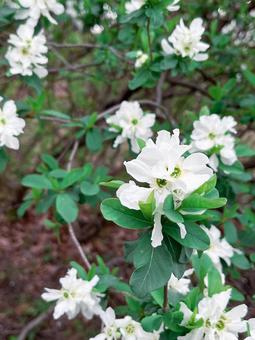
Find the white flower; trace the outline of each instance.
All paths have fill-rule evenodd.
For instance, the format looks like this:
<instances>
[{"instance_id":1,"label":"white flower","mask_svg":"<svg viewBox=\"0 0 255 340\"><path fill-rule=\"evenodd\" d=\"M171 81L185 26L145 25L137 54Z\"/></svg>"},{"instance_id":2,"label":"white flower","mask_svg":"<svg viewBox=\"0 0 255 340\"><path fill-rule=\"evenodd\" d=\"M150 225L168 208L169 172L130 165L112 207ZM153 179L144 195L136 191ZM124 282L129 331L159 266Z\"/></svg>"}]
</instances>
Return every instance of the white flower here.
<instances>
[{"instance_id":1,"label":"white flower","mask_svg":"<svg viewBox=\"0 0 255 340\"><path fill-rule=\"evenodd\" d=\"M93 289L97 284L99 280L98 276L94 276L91 281L87 281L77 278L77 269L71 269L67 272L66 276L60 279L61 288L60 290L52 289L45 288L46 292L42 294L42 298L48 302L53 301L57 301L54 311L53 317L56 319L67 313L68 318L71 319L75 318L80 311L86 319L91 319L94 314L98 315L101 311L100 302L100 298L101 294L93 292Z\"/></svg>"},{"instance_id":2,"label":"white flower","mask_svg":"<svg viewBox=\"0 0 255 340\"><path fill-rule=\"evenodd\" d=\"M173 12L178 11L180 9L180 5L176 5L181 1L179 0L175 0L171 3L173 4L168 5L167 8L168 11Z\"/></svg>"},{"instance_id":3,"label":"white flower","mask_svg":"<svg viewBox=\"0 0 255 340\"><path fill-rule=\"evenodd\" d=\"M143 51L138 51L136 57L135 68L140 68L148 59L149 58L148 54L141 52Z\"/></svg>"},{"instance_id":4,"label":"white flower","mask_svg":"<svg viewBox=\"0 0 255 340\"><path fill-rule=\"evenodd\" d=\"M70 16L72 19L73 24L78 28L78 30L82 31L84 24L80 16L82 16L86 14L86 12L84 8L83 3L80 1L79 0L75 2L74 0L67 0L66 3L66 14Z\"/></svg>"},{"instance_id":5,"label":"white flower","mask_svg":"<svg viewBox=\"0 0 255 340\"><path fill-rule=\"evenodd\" d=\"M241 319L247 314L247 306L243 304L236 307L225 313L225 310L229 301L231 293L231 288L230 290L216 294L211 297L206 297L201 300L198 305L198 312L195 318L196 320L203 319L203 326L193 330L185 336L179 336L177 340L202 340L206 339L217 340L238 340L239 338L238 334L246 331L246 322ZM180 310L183 312L184 316L182 323L183 327L188 323L193 314L182 301Z\"/></svg>"},{"instance_id":6,"label":"white flower","mask_svg":"<svg viewBox=\"0 0 255 340\"><path fill-rule=\"evenodd\" d=\"M255 318L251 319L250 319L247 321L248 329L250 336L244 339L247 340L255 340Z\"/></svg>"},{"instance_id":7,"label":"white flower","mask_svg":"<svg viewBox=\"0 0 255 340\"><path fill-rule=\"evenodd\" d=\"M144 331L140 323L136 321L133 320L130 316L126 316L124 319L120 319L116 321L117 324L119 328L123 340L158 340L159 338L159 334L155 333L149 333Z\"/></svg>"},{"instance_id":8,"label":"white flower","mask_svg":"<svg viewBox=\"0 0 255 340\"><path fill-rule=\"evenodd\" d=\"M47 53L48 49L46 45L46 39L42 30L35 36L33 27L26 25L22 25L18 27L17 34L11 34L8 41L10 45L5 56L8 61L10 65L10 73L14 75L16 74L20 74L24 76L30 76L34 73L41 78L45 77L48 73L45 65L49 61L45 55Z\"/></svg>"},{"instance_id":9,"label":"white flower","mask_svg":"<svg viewBox=\"0 0 255 340\"><path fill-rule=\"evenodd\" d=\"M204 253L208 255L221 274L222 272L221 259L225 261L227 265L231 266L231 258L234 254L236 252L240 252L240 251L231 246L226 240L225 238L221 238L221 234L219 229L213 225L212 225L210 229L206 228L207 227L202 226L203 229L207 234L210 240L210 246Z\"/></svg>"},{"instance_id":10,"label":"white flower","mask_svg":"<svg viewBox=\"0 0 255 340\"><path fill-rule=\"evenodd\" d=\"M113 10L111 6L109 6L106 2L103 6L104 11L103 18L107 19L111 21L111 23L115 23L118 16L116 12L114 11Z\"/></svg>"},{"instance_id":11,"label":"white flower","mask_svg":"<svg viewBox=\"0 0 255 340\"><path fill-rule=\"evenodd\" d=\"M115 147L129 139L131 143L131 148L133 152L137 153L141 150L137 142L138 138L144 140L142 141L146 141L153 135L151 128L155 122L155 114L144 114L143 110L141 109L140 105L137 101L131 102L124 101L121 104L119 109L116 114L106 119L106 122L111 126L110 131L121 133L116 139L114 143L114 147Z\"/></svg>"},{"instance_id":12,"label":"white flower","mask_svg":"<svg viewBox=\"0 0 255 340\"><path fill-rule=\"evenodd\" d=\"M195 18L192 22L189 28L184 25L183 18L168 39L163 39L161 43L164 53L168 55L174 54L179 55L183 57L188 57L196 61L203 61L208 59L208 54L204 53L209 47L209 45L201 41L202 35L204 31L203 23L201 18Z\"/></svg>"},{"instance_id":13,"label":"white flower","mask_svg":"<svg viewBox=\"0 0 255 340\"><path fill-rule=\"evenodd\" d=\"M103 332L99 334L95 337L90 339L91 340L116 340L120 339L121 335L121 334L118 327L116 317L114 310L110 307L109 307L105 310L107 311L102 311L100 314L100 318L101 318L105 326L102 331Z\"/></svg>"},{"instance_id":14,"label":"white flower","mask_svg":"<svg viewBox=\"0 0 255 340\"><path fill-rule=\"evenodd\" d=\"M168 195L178 193L178 205L180 197L186 197L210 178L213 174L212 170L207 167L208 159L205 155L200 153L193 154L184 159L183 154L190 149L190 146L184 145L180 145L179 134L179 130L175 129L172 136L168 131L160 131L155 143L150 139L137 158L128 162L124 162L127 172L137 181L143 183L147 183L149 187L139 187L132 181L124 184L117 190L117 196L120 200L121 204L131 209L139 210L139 202L147 201L150 195L154 196L156 203L156 208L154 212L154 227L152 233L152 246L155 247L161 245L163 238L162 232L161 217L163 213L163 205L164 201ZM178 225L182 231L182 237L186 237L183 231L184 224Z\"/></svg>"},{"instance_id":15,"label":"white flower","mask_svg":"<svg viewBox=\"0 0 255 340\"><path fill-rule=\"evenodd\" d=\"M104 31L104 27L102 25L96 24L90 29L90 32L94 35L99 35Z\"/></svg>"},{"instance_id":16,"label":"white flower","mask_svg":"<svg viewBox=\"0 0 255 340\"><path fill-rule=\"evenodd\" d=\"M140 9L145 3L145 0L132 0L128 2L125 5L126 13L129 14Z\"/></svg>"},{"instance_id":17,"label":"white flower","mask_svg":"<svg viewBox=\"0 0 255 340\"><path fill-rule=\"evenodd\" d=\"M19 4L21 5L21 9L17 12L16 17L16 19L28 19L27 23L33 26L36 26L41 16L43 16L47 18L51 23L56 24L57 24L56 20L52 17L51 13L58 15L62 14L64 11L64 7L62 4L55 0L19 0Z\"/></svg>"},{"instance_id":18,"label":"white flower","mask_svg":"<svg viewBox=\"0 0 255 340\"><path fill-rule=\"evenodd\" d=\"M234 137L230 134L236 133L235 127L237 123L232 116L225 117L221 118L215 114L207 115L201 116L199 120L193 123L193 130L191 135L192 143L192 151L208 151L212 154L210 158L210 165L216 172L218 167L219 162L217 156L218 153L223 163L227 165L232 165L237 159L237 157L234 149L235 141Z\"/></svg>"},{"instance_id":19,"label":"white flower","mask_svg":"<svg viewBox=\"0 0 255 340\"><path fill-rule=\"evenodd\" d=\"M174 274L172 274L168 282L168 289L171 289L183 295L186 295L190 290L189 286L191 282L189 276L193 275L194 269L188 269L190 270L186 270L183 275L182 278L178 279Z\"/></svg>"},{"instance_id":20,"label":"white flower","mask_svg":"<svg viewBox=\"0 0 255 340\"><path fill-rule=\"evenodd\" d=\"M7 147L15 150L19 149L19 141L17 137L19 134L23 133L23 129L25 126L25 120L17 116L17 110L14 101L11 100L4 103L2 108L0 108L0 147L6 146ZM0 102L2 100L1 96L0 98Z\"/></svg>"}]
</instances>

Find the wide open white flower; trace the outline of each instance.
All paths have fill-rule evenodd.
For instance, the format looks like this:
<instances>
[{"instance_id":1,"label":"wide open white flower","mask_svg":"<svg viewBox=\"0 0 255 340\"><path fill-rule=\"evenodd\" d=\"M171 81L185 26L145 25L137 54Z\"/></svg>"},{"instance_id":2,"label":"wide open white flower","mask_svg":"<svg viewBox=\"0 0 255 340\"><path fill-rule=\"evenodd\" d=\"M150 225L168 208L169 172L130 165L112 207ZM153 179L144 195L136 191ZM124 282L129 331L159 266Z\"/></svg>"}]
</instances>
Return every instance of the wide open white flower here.
<instances>
[{"instance_id":1,"label":"wide open white flower","mask_svg":"<svg viewBox=\"0 0 255 340\"><path fill-rule=\"evenodd\" d=\"M43 299L49 302L57 300L53 315L54 319L57 319L63 315L67 314L68 319L74 319L80 311L86 319L91 319L94 314L98 315L102 310L100 304L100 298L101 294L93 292L93 288L98 284L99 277L95 275L91 281L87 281L77 278L77 270L73 268L73 269L68 270L66 276L60 279L61 290L45 288L46 292L41 295Z\"/></svg>"},{"instance_id":2,"label":"wide open white flower","mask_svg":"<svg viewBox=\"0 0 255 340\"><path fill-rule=\"evenodd\" d=\"M231 266L231 258L234 254L236 252L240 252L240 251L231 246L226 240L225 238L221 238L221 234L219 229L213 225L212 225L210 229L206 228L207 227L202 226L203 229L207 234L210 240L210 246L204 253L208 255L221 274L222 272L221 259L225 261L227 265Z\"/></svg>"},{"instance_id":3,"label":"wide open white flower","mask_svg":"<svg viewBox=\"0 0 255 340\"><path fill-rule=\"evenodd\" d=\"M24 76L30 76L34 73L41 78L45 77L48 73L45 65L49 61L45 55L47 53L48 49L46 45L46 39L42 30L36 35L34 35L34 28L28 25L21 25L18 29L16 34L11 34L8 41L10 45L5 56L8 61L10 65L10 73L14 75L16 74L20 74Z\"/></svg>"},{"instance_id":4,"label":"wide open white flower","mask_svg":"<svg viewBox=\"0 0 255 340\"><path fill-rule=\"evenodd\" d=\"M179 0L175 0L171 3L173 4L168 5L167 8L168 11L173 12L178 11L180 9L180 5L177 4L181 1Z\"/></svg>"},{"instance_id":5,"label":"wide open white flower","mask_svg":"<svg viewBox=\"0 0 255 340\"><path fill-rule=\"evenodd\" d=\"M171 276L168 282L168 289L179 293L183 295L186 295L190 290L189 285L190 287L191 281L189 277L193 274L194 270L195 269L189 269L184 272L183 276L179 279L173 274Z\"/></svg>"},{"instance_id":6,"label":"wide open white flower","mask_svg":"<svg viewBox=\"0 0 255 340\"><path fill-rule=\"evenodd\" d=\"M129 316L124 317L126 318L116 320L116 324L118 325L123 340L159 340L160 335L159 332L150 333L144 331L140 323L136 321L135 321Z\"/></svg>"},{"instance_id":7,"label":"wide open white flower","mask_svg":"<svg viewBox=\"0 0 255 340\"><path fill-rule=\"evenodd\" d=\"M128 14L133 13L133 12L138 10L145 4L145 0L132 0L125 3L125 5L126 13Z\"/></svg>"},{"instance_id":8,"label":"wide open white flower","mask_svg":"<svg viewBox=\"0 0 255 340\"><path fill-rule=\"evenodd\" d=\"M226 312L225 310L229 301L231 293L231 289L227 290L227 291L216 294L211 297L207 297L201 300L198 305L198 312L195 318L196 320L203 319L203 326L197 329L192 330L191 332L184 336L179 336L177 340L206 340L204 339L213 340L239 340L238 334L246 331L246 322L242 320L247 313L247 306L243 304L236 307ZM183 312L184 316L182 323L183 327L188 323L193 314L184 303L181 303L181 311Z\"/></svg>"},{"instance_id":9,"label":"wide open white flower","mask_svg":"<svg viewBox=\"0 0 255 340\"><path fill-rule=\"evenodd\" d=\"M247 340L255 340L255 318L251 318L253 319L249 319L247 322L249 332L250 336L244 339Z\"/></svg>"},{"instance_id":10,"label":"wide open white flower","mask_svg":"<svg viewBox=\"0 0 255 340\"><path fill-rule=\"evenodd\" d=\"M204 52L209 48L209 45L201 41L202 35L204 32L203 22L201 18L195 18L192 22L189 28L185 25L182 19L173 32L167 39L163 39L161 43L164 53L168 55L174 54L179 55L183 57L188 57L196 61L203 61L208 59L208 54Z\"/></svg>"},{"instance_id":11,"label":"wide open white flower","mask_svg":"<svg viewBox=\"0 0 255 340\"><path fill-rule=\"evenodd\" d=\"M64 11L64 7L62 4L55 0L18 0L20 5L21 5L21 9L17 12L16 17L16 19L28 19L28 24L34 26L36 26L41 16L43 16L47 18L51 23L56 24L57 24L56 20L52 17L51 13L58 15L62 14Z\"/></svg>"},{"instance_id":12,"label":"wide open white flower","mask_svg":"<svg viewBox=\"0 0 255 340\"><path fill-rule=\"evenodd\" d=\"M235 140L232 134L237 132L236 131L235 127L237 123L232 116L224 117L222 118L216 114L207 115L201 116L199 120L194 122L193 126L193 130L191 135L192 143L192 150L196 152L201 151L205 152L206 151L212 153L210 160L210 165L216 172L219 164L217 157L218 153L223 163L227 165L232 165L237 159L237 157L234 148Z\"/></svg>"},{"instance_id":13,"label":"wide open white flower","mask_svg":"<svg viewBox=\"0 0 255 340\"><path fill-rule=\"evenodd\" d=\"M152 246L155 247L161 245L163 238L161 220L164 200L170 194L178 194L178 204L180 204L180 197L184 198L194 191L210 178L213 174L212 170L207 167L208 157L200 153L190 155L186 158L183 157L184 153L190 149L190 146L180 144L179 134L179 130L175 129L172 136L168 131L159 131L155 144L150 138L146 145L136 159L124 163L127 171L135 180L142 183L146 183L149 187L141 187L137 185L132 181L124 184L117 190L117 196L120 200L121 204L131 209L139 210L139 202L145 202L153 193L156 203L156 209L154 213L154 226L152 234ZM182 236L185 237L185 232L183 232L184 225L181 223Z\"/></svg>"},{"instance_id":14,"label":"wide open white flower","mask_svg":"<svg viewBox=\"0 0 255 340\"><path fill-rule=\"evenodd\" d=\"M110 131L121 133L116 139L114 143L114 148L125 141L130 140L131 144L131 148L133 152L137 153L141 150L137 142L137 139L140 139L146 142L153 134L151 129L155 122L156 114L145 114L140 106L139 102L135 101L133 102L123 101L120 106L119 110L113 115L107 118L106 121L110 126Z\"/></svg>"},{"instance_id":15,"label":"wide open white flower","mask_svg":"<svg viewBox=\"0 0 255 340\"><path fill-rule=\"evenodd\" d=\"M19 135L22 133L25 126L25 120L17 116L17 111L16 106L14 101L10 100L10 101L5 102L0 110L0 147L6 146L7 147L15 150L19 149L19 141L17 137ZM0 100L1 102L1 97Z\"/></svg>"},{"instance_id":16,"label":"wide open white flower","mask_svg":"<svg viewBox=\"0 0 255 340\"><path fill-rule=\"evenodd\" d=\"M118 327L116 317L114 310L110 307L108 307L105 311L101 311L100 316L104 324L104 326L102 332L95 337L90 339L91 340L117 340L121 338L121 334Z\"/></svg>"}]
</instances>

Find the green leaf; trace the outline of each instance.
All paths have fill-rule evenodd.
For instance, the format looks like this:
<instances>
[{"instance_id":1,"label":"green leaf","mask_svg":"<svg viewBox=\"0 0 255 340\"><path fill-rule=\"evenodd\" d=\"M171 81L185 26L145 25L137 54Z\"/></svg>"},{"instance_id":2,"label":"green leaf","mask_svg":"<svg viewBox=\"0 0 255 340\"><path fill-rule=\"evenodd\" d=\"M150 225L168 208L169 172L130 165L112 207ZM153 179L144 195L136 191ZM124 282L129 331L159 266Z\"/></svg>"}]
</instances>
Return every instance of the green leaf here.
<instances>
[{"instance_id":1,"label":"green leaf","mask_svg":"<svg viewBox=\"0 0 255 340\"><path fill-rule=\"evenodd\" d=\"M208 293L209 297L212 297L213 295L221 292L224 291L224 286L222 282L222 278L221 275L218 270L214 267L212 267L208 272Z\"/></svg>"},{"instance_id":2,"label":"green leaf","mask_svg":"<svg viewBox=\"0 0 255 340\"><path fill-rule=\"evenodd\" d=\"M170 195L165 199L163 208L165 216L171 221L175 223L183 223L184 221L184 220L181 214L177 212L174 208L173 196L171 195Z\"/></svg>"},{"instance_id":3,"label":"green leaf","mask_svg":"<svg viewBox=\"0 0 255 340\"><path fill-rule=\"evenodd\" d=\"M52 170L58 169L59 167L58 161L53 157L52 156L47 154L43 154L41 158L42 158L43 162Z\"/></svg>"},{"instance_id":4,"label":"green leaf","mask_svg":"<svg viewBox=\"0 0 255 340\"><path fill-rule=\"evenodd\" d=\"M118 189L121 185L125 183L126 182L124 182L120 180L112 180L108 182L102 182L98 184L101 186L102 186L113 189Z\"/></svg>"},{"instance_id":5,"label":"green leaf","mask_svg":"<svg viewBox=\"0 0 255 340\"><path fill-rule=\"evenodd\" d=\"M71 117L68 115L64 113L58 111L52 110L45 110L40 113L43 115L50 116L66 120L71 120Z\"/></svg>"},{"instance_id":6,"label":"green leaf","mask_svg":"<svg viewBox=\"0 0 255 340\"><path fill-rule=\"evenodd\" d=\"M27 187L39 189L52 189L52 185L50 181L43 175L31 174L33 175L28 175L23 178L21 184L22 182L22 185Z\"/></svg>"},{"instance_id":7,"label":"green leaf","mask_svg":"<svg viewBox=\"0 0 255 340\"><path fill-rule=\"evenodd\" d=\"M0 173L4 171L7 165L9 159L7 154L3 148L0 148Z\"/></svg>"},{"instance_id":8,"label":"green leaf","mask_svg":"<svg viewBox=\"0 0 255 340\"><path fill-rule=\"evenodd\" d=\"M147 69L142 69L138 70L134 77L129 83L129 88L132 90L136 89L142 86L149 80L150 76L150 71Z\"/></svg>"},{"instance_id":9,"label":"green leaf","mask_svg":"<svg viewBox=\"0 0 255 340\"><path fill-rule=\"evenodd\" d=\"M235 149L236 153L238 157L251 157L255 156L255 149L245 144L238 144Z\"/></svg>"},{"instance_id":10,"label":"green leaf","mask_svg":"<svg viewBox=\"0 0 255 340\"><path fill-rule=\"evenodd\" d=\"M163 316L161 315L154 314L154 315L147 316L141 320L141 322L143 329L147 332L152 332L155 330L159 330L160 327L162 323Z\"/></svg>"},{"instance_id":11,"label":"green leaf","mask_svg":"<svg viewBox=\"0 0 255 340\"><path fill-rule=\"evenodd\" d=\"M192 194L190 196L183 200L182 204L180 208L181 209L214 209L219 208L225 205L227 202L226 198L222 198L210 199L202 196L196 193Z\"/></svg>"},{"instance_id":12,"label":"green leaf","mask_svg":"<svg viewBox=\"0 0 255 340\"><path fill-rule=\"evenodd\" d=\"M57 211L64 220L65 222L70 223L76 220L76 219L78 215L78 210L77 206L75 202L70 195L66 193L62 193L57 196L56 203L56 207Z\"/></svg>"},{"instance_id":13,"label":"green leaf","mask_svg":"<svg viewBox=\"0 0 255 340\"><path fill-rule=\"evenodd\" d=\"M244 270L250 269L251 268L251 264L250 263L244 254L239 254L235 253L234 256L231 257L231 262L238 268Z\"/></svg>"},{"instance_id":14,"label":"green leaf","mask_svg":"<svg viewBox=\"0 0 255 340\"><path fill-rule=\"evenodd\" d=\"M170 236L175 240L181 244L188 248L192 248L200 250L205 250L209 248L210 242L208 235L204 232L202 228L196 224L191 222L185 223L187 234L183 240L180 235L180 231L179 227L175 224L171 224L167 222L163 224L163 231Z\"/></svg>"},{"instance_id":15,"label":"green leaf","mask_svg":"<svg viewBox=\"0 0 255 340\"><path fill-rule=\"evenodd\" d=\"M255 87L255 74L253 73L247 69L243 71L244 76L246 79L250 84L251 85L254 87Z\"/></svg>"},{"instance_id":16,"label":"green leaf","mask_svg":"<svg viewBox=\"0 0 255 340\"><path fill-rule=\"evenodd\" d=\"M232 287L231 290L231 300L241 302L245 301L245 298L243 294L236 289L237 288Z\"/></svg>"},{"instance_id":17,"label":"green leaf","mask_svg":"<svg viewBox=\"0 0 255 340\"><path fill-rule=\"evenodd\" d=\"M136 295L142 298L146 296L147 294L164 286L169 279L171 275L172 271L172 260L171 255L167 249L166 245L163 243L161 246L154 248L151 246L150 250L150 254L149 261L145 264L134 271L130 279L130 284L132 289Z\"/></svg>"},{"instance_id":18,"label":"green leaf","mask_svg":"<svg viewBox=\"0 0 255 340\"><path fill-rule=\"evenodd\" d=\"M102 135L99 128L94 127L93 129L88 130L88 132L86 134L86 145L91 152L97 152L101 150L102 146L103 138L102 140Z\"/></svg>"},{"instance_id":19,"label":"green leaf","mask_svg":"<svg viewBox=\"0 0 255 340\"><path fill-rule=\"evenodd\" d=\"M83 169L77 168L79 169L74 169L67 173L67 174L64 178L61 184L61 188L64 189L65 189L80 181L84 176L84 172Z\"/></svg>"},{"instance_id":20,"label":"green leaf","mask_svg":"<svg viewBox=\"0 0 255 340\"><path fill-rule=\"evenodd\" d=\"M81 279L86 280L88 279L87 274L85 270L81 265L74 261L71 261L70 264L72 267L73 268L77 270L78 274L78 275Z\"/></svg>"},{"instance_id":21,"label":"green leaf","mask_svg":"<svg viewBox=\"0 0 255 340\"><path fill-rule=\"evenodd\" d=\"M103 215L106 220L111 221L115 223L119 226L129 229L145 229L151 227L151 222L145 219L143 215L140 211L132 210L122 206L119 200L114 198L110 198L105 200L101 204L101 211Z\"/></svg>"},{"instance_id":22,"label":"green leaf","mask_svg":"<svg viewBox=\"0 0 255 340\"><path fill-rule=\"evenodd\" d=\"M194 193L197 193L203 195L206 193L210 192L213 188L215 188L217 181L217 176L215 175L213 175L210 179L200 186Z\"/></svg>"},{"instance_id":23,"label":"green leaf","mask_svg":"<svg viewBox=\"0 0 255 340\"><path fill-rule=\"evenodd\" d=\"M227 241L232 244L236 242L237 242L238 238L237 231L235 226L232 221L228 221L224 223L224 234Z\"/></svg>"},{"instance_id":24,"label":"green leaf","mask_svg":"<svg viewBox=\"0 0 255 340\"><path fill-rule=\"evenodd\" d=\"M156 204L153 192L149 195L149 196L146 202L139 202L139 206L144 216L147 220L152 220L153 214L155 210L156 206Z\"/></svg>"},{"instance_id":25,"label":"green leaf","mask_svg":"<svg viewBox=\"0 0 255 340\"><path fill-rule=\"evenodd\" d=\"M100 190L99 186L98 185L87 181L83 181L81 184L80 189L83 194L87 196L94 196L98 194Z\"/></svg>"}]
</instances>

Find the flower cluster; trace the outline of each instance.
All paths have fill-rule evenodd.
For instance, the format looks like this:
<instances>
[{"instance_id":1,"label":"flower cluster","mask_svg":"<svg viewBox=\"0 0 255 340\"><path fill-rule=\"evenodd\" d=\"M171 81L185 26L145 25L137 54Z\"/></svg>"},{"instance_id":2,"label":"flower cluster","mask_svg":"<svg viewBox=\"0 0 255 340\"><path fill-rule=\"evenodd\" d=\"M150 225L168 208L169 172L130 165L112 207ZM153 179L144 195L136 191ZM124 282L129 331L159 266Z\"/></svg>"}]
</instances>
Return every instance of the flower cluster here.
<instances>
[{"instance_id":1,"label":"flower cluster","mask_svg":"<svg viewBox=\"0 0 255 340\"><path fill-rule=\"evenodd\" d=\"M195 152L200 151L207 152L210 157L210 165L216 172L219 165L218 154L222 162L227 165L232 165L237 159L234 147L235 145L235 140L232 134L236 133L235 127L237 123L232 116L224 117L222 118L215 114L201 116L199 120L194 122L193 126L193 130L191 135L192 143L192 150Z\"/></svg>"},{"instance_id":2,"label":"flower cluster","mask_svg":"<svg viewBox=\"0 0 255 340\"><path fill-rule=\"evenodd\" d=\"M195 18L192 22L189 28L185 25L182 19L173 32L167 39L163 39L161 43L163 51L167 55L171 55L173 54L180 55L183 57L188 57L196 61L203 61L208 59L208 54L204 52L207 51L210 46L206 43L202 42L201 39L205 29L204 30L202 19L200 18Z\"/></svg>"},{"instance_id":3,"label":"flower cluster","mask_svg":"<svg viewBox=\"0 0 255 340\"><path fill-rule=\"evenodd\" d=\"M125 3L125 7L127 14L133 13L134 12L138 10L145 4L145 0L132 0L130 1Z\"/></svg>"},{"instance_id":4,"label":"flower cluster","mask_svg":"<svg viewBox=\"0 0 255 340\"><path fill-rule=\"evenodd\" d=\"M97 284L99 280L99 276L94 276L91 281L87 281L77 278L77 270L73 268L73 269L68 270L66 276L60 279L61 289L59 290L55 289L51 289L45 288L46 292L41 295L43 299L49 302L53 301L57 301L54 311L54 319L57 319L66 313L68 319L73 319L81 312L83 316L87 319L91 319L95 315L99 315L102 310L100 304L100 300L101 294L94 292L93 289Z\"/></svg>"},{"instance_id":5,"label":"flower cluster","mask_svg":"<svg viewBox=\"0 0 255 340\"><path fill-rule=\"evenodd\" d=\"M137 140L140 139L146 141L152 136L152 132L151 128L155 122L155 114L145 114L137 101L131 102L124 101L121 104L119 109L115 115L108 117L106 121L110 126L110 131L116 132L120 134L116 139L114 143L114 147L116 147L120 144L130 139L131 144L131 148L133 152L138 153L140 150L140 148Z\"/></svg>"},{"instance_id":6,"label":"flower cluster","mask_svg":"<svg viewBox=\"0 0 255 340\"><path fill-rule=\"evenodd\" d=\"M184 336L179 336L177 340L188 340L195 339L193 340L214 339L223 340L225 339L238 340L239 338L238 334L246 331L246 321L242 320L247 313L247 306L243 304L238 306L227 312L225 311L229 301L231 293L231 288L229 290L216 294L211 297L205 297L199 302L197 311L192 312L182 301L180 310L183 314L183 320L181 325L188 328L195 321L202 320L202 327L193 330Z\"/></svg>"},{"instance_id":7,"label":"flower cluster","mask_svg":"<svg viewBox=\"0 0 255 340\"><path fill-rule=\"evenodd\" d=\"M194 269L193 268L185 271L182 277L179 279L173 274L171 274L171 276L168 282L168 289L183 295L186 295L190 290L189 286L190 286L191 281L189 277L194 273Z\"/></svg>"},{"instance_id":8,"label":"flower cluster","mask_svg":"<svg viewBox=\"0 0 255 340\"><path fill-rule=\"evenodd\" d=\"M100 316L104 324L104 328L103 328L102 332L95 337L89 340L115 340L119 339L126 340L159 340L160 336L160 330L153 333L145 332L142 327L140 323L134 320L129 316L122 319L117 319L114 310L109 306L106 311L101 311Z\"/></svg>"},{"instance_id":9,"label":"flower cluster","mask_svg":"<svg viewBox=\"0 0 255 340\"><path fill-rule=\"evenodd\" d=\"M0 108L0 147L5 146L9 148L17 150L18 148L19 150L19 141L17 137L19 135L22 133L25 126L25 122L24 119L18 117L17 114L17 110L14 101L10 100L10 101L5 102L2 108ZM1 96L0 98L0 102L2 100Z\"/></svg>"},{"instance_id":10,"label":"flower cluster","mask_svg":"<svg viewBox=\"0 0 255 340\"><path fill-rule=\"evenodd\" d=\"M149 187L143 187L136 185L134 181L124 184L117 190L117 195L122 205L130 209L139 210L139 202L146 202L151 195L153 195L156 203L156 207L154 213L154 226L152 234L152 242L153 248L161 245L163 239L161 219L163 206L164 201L169 194L173 195L176 207L178 207L183 199L198 188L212 176L213 172L207 165L209 161L207 156L201 153L195 153L186 157L183 155L189 150L191 146L180 144L179 134L179 130L175 129L172 136L168 131L159 131L155 144L151 138L136 159L124 163L127 171L135 180L142 183L146 183ZM179 223L182 237L184 238L186 233L184 224Z\"/></svg>"},{"instance_id":11,"label":"flower cluster","mask_svg":"<svg viewBox=\"0 0 255 340\"><path fill-rule=\"evenodd\" d=\"M36 35L34 35L34 28L28 25L22 25L18 27L17 34L11 34L8 41L10 45L7 52L5 57L9 61L10 65L10 73L14 75L16 74L20 74L24 76L30 76L34 73L41 78L45 77L48 73L45 65L49 61L45 55L47 53L48 49L46 45L46 39L42 30Z\"/></svg>"}]
</instances>

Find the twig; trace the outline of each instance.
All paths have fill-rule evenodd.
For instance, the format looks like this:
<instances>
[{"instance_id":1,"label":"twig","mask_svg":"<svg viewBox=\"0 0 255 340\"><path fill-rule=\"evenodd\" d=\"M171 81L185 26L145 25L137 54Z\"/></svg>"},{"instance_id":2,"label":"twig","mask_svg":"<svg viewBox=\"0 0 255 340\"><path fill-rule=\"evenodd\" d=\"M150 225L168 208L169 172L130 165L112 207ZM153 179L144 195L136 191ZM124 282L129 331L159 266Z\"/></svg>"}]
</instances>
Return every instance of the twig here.
<instances>
[{"instance_id":1,"label":"twig","mask_svg":"<svg viewBox=\"0 0 255 340\"><path fill-rule=\"evenodd\" d=\"M168 297L168 286L167 283L164 287L164 301L163 308L164 312L167 312L169 308Z\"/></svg>"},{"instance_id":2,"label":"twig","mask_svg":"<svg viewBox=\"0 0 255 340\"><path fill-rule=\"evenodd\" d=\"M17 340L25 340L27 337L30 331L37 327L38 326L45 320L47 319L52 312L53 311L53 307L51 306L48 310L38 316L34 319L29 322L21 331L17 338Z\"/></svg>"},{"instance_id":3,"label":"twig","mask_svg":"<svg viewBox=\"0 0 255 340\"><path fill-rule=\"evenodd\" d=\"M64 67L54 68L48 69L49 73L58 73L60 71L77 71L85 68L94 67L102 65L102 63L89 63L91 64L86 64L72 65L68 65Z\"/></svg>"},{"instance_id":4,"label":"twig","mask_svg":"<svg viewBox=\"0 0 255 340\"><path fill-rule=\"evenodd\" d=\"M68 226L68 230L71 238L82 259L87 270L91 269L91 265L78 240L75 234L74 229L71 223L69 223ZM70 156L68 160L67 167L67 171L70 171L72 167L73 161L78 149L79 145L79 141L76 140L73 146Z\"/></svg>"}]
</instances>

